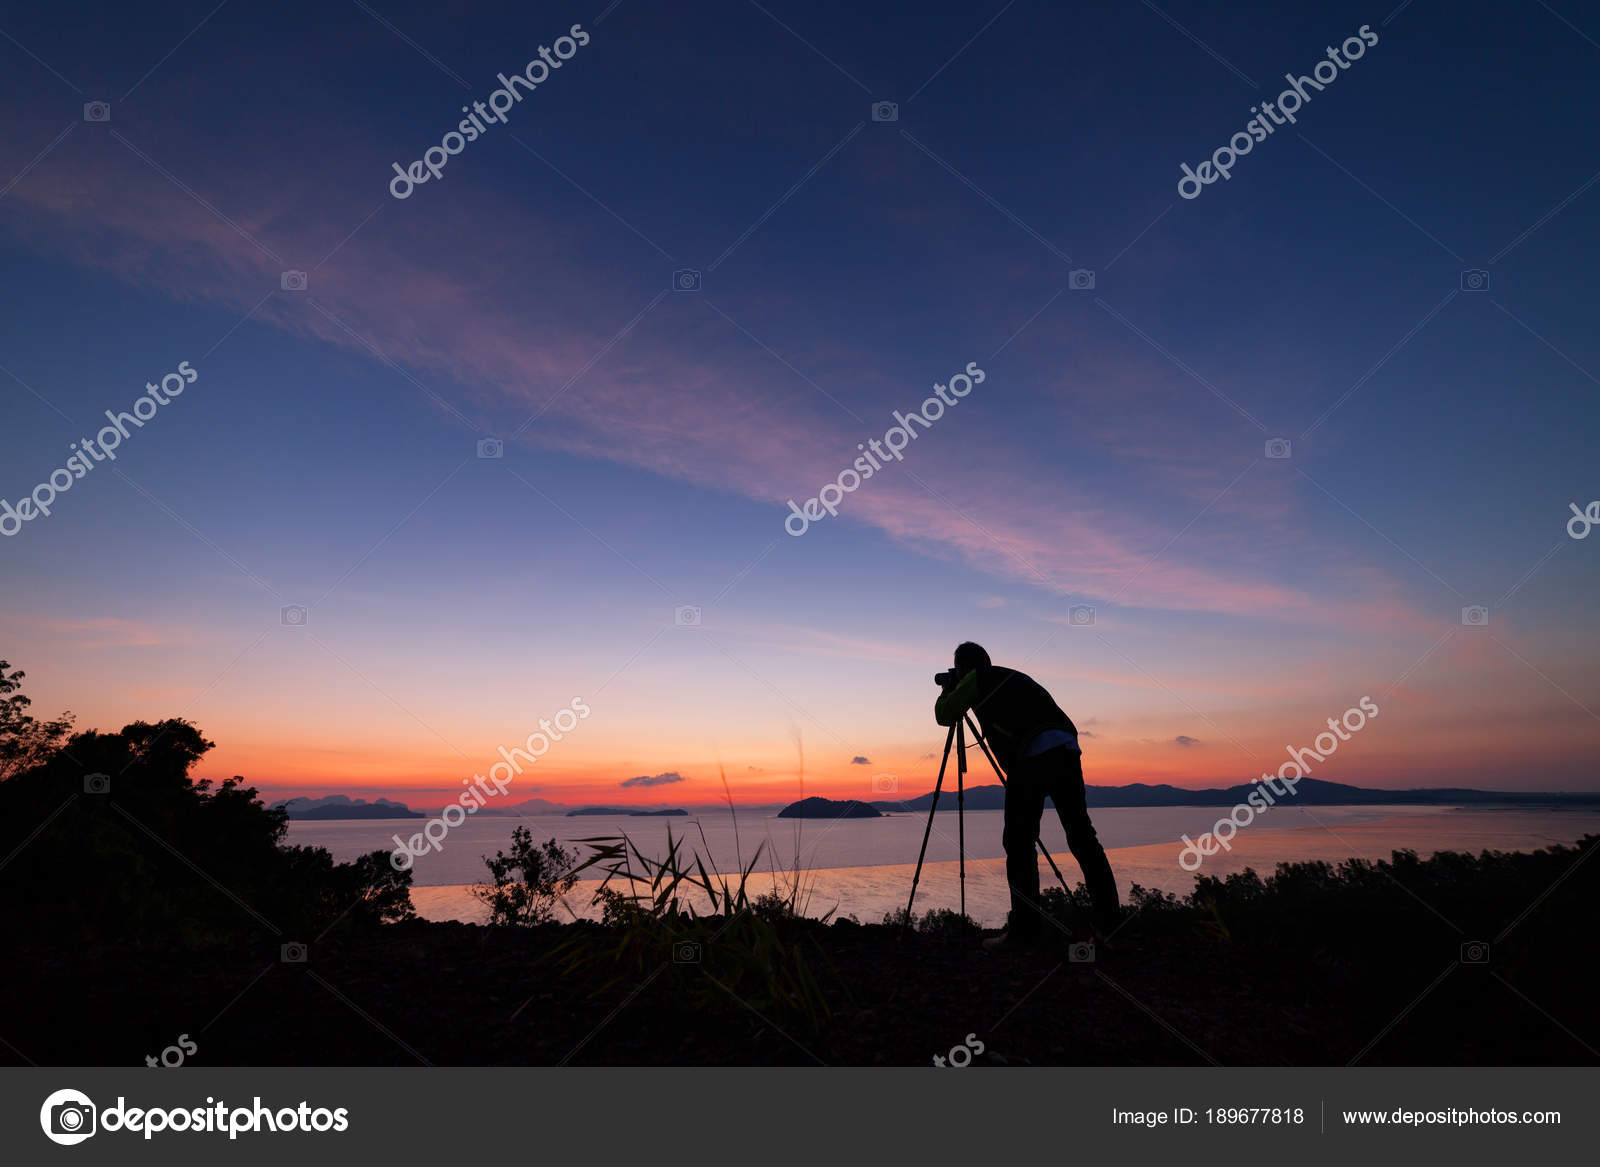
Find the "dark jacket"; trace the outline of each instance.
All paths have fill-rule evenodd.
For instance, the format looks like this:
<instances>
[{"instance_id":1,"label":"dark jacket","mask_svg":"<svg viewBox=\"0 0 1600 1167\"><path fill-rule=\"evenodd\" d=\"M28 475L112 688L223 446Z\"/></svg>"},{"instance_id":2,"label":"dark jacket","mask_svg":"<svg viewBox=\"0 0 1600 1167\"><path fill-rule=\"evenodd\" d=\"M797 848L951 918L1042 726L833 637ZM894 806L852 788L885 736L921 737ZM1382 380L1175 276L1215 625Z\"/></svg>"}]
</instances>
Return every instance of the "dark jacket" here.
<instances>
[{"instance_id":1,"label":"dark jacket","mask_svg":"<svg viewBox=\"0 0 1600 1167\"><path fill-rule=\"evenodd\" d=\"M969 709L975 714L988 744L1003 768L1009 773L1021 759L1022 752L1042 731L1060 729L1076 735L1076 727L1047 691L1029 676L1016 670L992 665L972 670L955 686L943 693L936 702L935 715L939 725L955 725Z\"/></svg>"}]
</instances>

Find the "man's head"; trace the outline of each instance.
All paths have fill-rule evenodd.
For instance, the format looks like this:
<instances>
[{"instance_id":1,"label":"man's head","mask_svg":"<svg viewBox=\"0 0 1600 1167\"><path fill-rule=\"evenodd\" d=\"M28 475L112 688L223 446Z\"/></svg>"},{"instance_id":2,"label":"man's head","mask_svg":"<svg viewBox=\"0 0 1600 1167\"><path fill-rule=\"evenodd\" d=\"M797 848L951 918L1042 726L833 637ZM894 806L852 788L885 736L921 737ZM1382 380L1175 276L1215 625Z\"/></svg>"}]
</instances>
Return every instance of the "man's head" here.
<instances>
[{"instance_id":1,"label":"man's head","mask_svg":"<svg viewBox=\"0 0 1600 1167\"><path fill-rule=\"evenodd\" d=\"M991 663L988 653L979 645L973 642L964 642L955 648L954 659L954 669L959 678L976 669L989 667Z\"/></svg>"}]
</instances>

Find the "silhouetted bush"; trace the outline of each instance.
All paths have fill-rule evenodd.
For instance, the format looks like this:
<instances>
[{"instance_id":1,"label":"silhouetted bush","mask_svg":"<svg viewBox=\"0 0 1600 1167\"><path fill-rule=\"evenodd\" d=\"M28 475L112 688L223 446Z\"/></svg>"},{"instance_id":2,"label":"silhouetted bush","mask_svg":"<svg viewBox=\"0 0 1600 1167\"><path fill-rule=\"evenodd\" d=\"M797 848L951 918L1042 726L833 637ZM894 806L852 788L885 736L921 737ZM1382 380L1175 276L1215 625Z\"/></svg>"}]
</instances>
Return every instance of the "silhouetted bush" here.
<instances>
[{"instance_id":1,"label":"silhouetted bush","mask_svg":"<svg viewBox=\"0 0 1600 1167\"><path fill-rule=\"evenodd\" d=\"M918 931L924 934L952 937L979 935L983 929L970 917L952 909L935 909L926 913L917 925Z\"/></svg>"},{"instance_id":2,"label":"silhouetted bush","mask_svg":"<svg viewBox=\"0 0 1600 1167\"><path fill-rule=\"evenodd\" d=\"M605 876L593 899L602 911L603 939L583 930L567 938L551 954L564 974L583 986L581 1000L596 1003L624 985L659 981L680 1000L686 1016L735 1016L743 1023L752 1015L807 1034L818 1033L831 1016L826 996L805 954L821 957L811 934L823 921L804 919L796 905L806 892L797 872L787 889L751 896L749 881L766 844L759 845L737 877L712 874L703 856L684 847L668 827L666 857L657 859L644 853L627 835L584 840L591 853L572 874L596 867ZM531 849L531 839L513 841Z\"/></svg>"},{"instance_id":3,"label":"silhouetted bush","mask_svg":"<svg viewBox=\"0 0 1600 1167\"><path fill-rule=\"evenodd\" d=\"M281 846L288 825L285 811L266 807L238 776L219 784L191 778L191 769L213 745L188 721L174 719L154 723L134 722L117 733L84 732L54 746L43 760L0 783L0 910L13 941L82 945L197 944L254 937L269 945L410 917L409 874L395 871L380 851L350 863L335 863L324 848Z\"/></svg>"},{"instance_id":4,"label":"silhouetted bush","mask_svg":"<svg viewBox=\"0 0 1600 1167\"><path fill-rule=\"evenodd\" d=\"M562 897L571 890L577 880L574 871L579 859L578 852L566 850L554 839L536 845L527 826L516 826L513 831L511 852L497 851L495 857L484 860L490 874L490 882L474 886L471 893L490 909L490 923L497 925L534 925L552 922L556 916L556 908Z\"/></svg>"}]
</instances>

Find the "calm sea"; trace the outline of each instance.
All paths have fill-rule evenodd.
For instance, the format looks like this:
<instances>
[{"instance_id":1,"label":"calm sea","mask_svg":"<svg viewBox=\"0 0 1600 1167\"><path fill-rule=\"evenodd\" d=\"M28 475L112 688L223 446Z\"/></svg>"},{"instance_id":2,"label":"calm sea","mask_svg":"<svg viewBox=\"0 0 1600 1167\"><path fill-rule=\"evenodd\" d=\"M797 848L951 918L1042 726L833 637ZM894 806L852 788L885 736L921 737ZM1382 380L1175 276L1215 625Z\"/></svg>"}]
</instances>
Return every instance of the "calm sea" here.
<instances>
[{"instance_id":1,"label":"calm sea","mask_svg":"<svg viewBox=\"0 0 1600 1167\"><path fill-rule=\"evenodd\" d=\"M482 920L484 912L469 887L486 876L483 857L508 846L513 827L526 824L537 840L554 838L587 855L582 839L627 834L645 854L658 857L666 851L668 830L703 857L707 870L733 872L760 851L756 889L785 888L799 869L810 915L853 915L867 923L905 905L927 817L916 813L854 820L780 820L770 808L740 811L736 828L727 811L680 818L586 817L471 817L415 863L412 899L420 915L433 920ZM1383 857L1404 848L1426 856L1438 851L1531 850L1600 833L1600 812L1438 807L1276 807L1262 815L1234 837L1232 850L1206 858L1200 874L1222 875L1250 866L1267 873L1279 862ZM1101 808L1092 814L1124 895L1131 883L1182 894L1191 889L1195 875L1179 867L1180 835L1197 836L1215 826L1219 808ZM968 913L988 927L1002 924L1007 908L999 811L972 811L965 814L966 896ZM426 820L296 821L290 825L288 842L326 847L338 861L394 846L392 835L418 832ZM915 908L956 907L960 893L957 817L941 812L935 820ZM1080 879L1058 820L1047 810L1042 838L1070 883ZM593 885L580 883L567 898L569 912L586 916ZM1055 878L1041 860L1043 886L1051 886Z\"/></svg>"}]
</instances>

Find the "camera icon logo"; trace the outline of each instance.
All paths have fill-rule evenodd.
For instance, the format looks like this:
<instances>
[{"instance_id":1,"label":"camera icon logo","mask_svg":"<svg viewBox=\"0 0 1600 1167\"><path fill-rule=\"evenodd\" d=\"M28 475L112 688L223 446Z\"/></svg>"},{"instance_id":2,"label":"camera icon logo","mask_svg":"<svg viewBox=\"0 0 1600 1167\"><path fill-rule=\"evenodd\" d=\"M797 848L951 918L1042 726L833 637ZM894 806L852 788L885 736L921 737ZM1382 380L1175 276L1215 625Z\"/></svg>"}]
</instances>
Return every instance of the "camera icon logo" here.
<instances>
[{"instance_id":1,"label":"camera icon logo","mask_svg":"<svg viewBox=\"0 0 1600 1167\"><path fill-rule=\"evenodd\" d=\"M288 270L281 273L280 283L282 290L292 292L303 292L307 290L308 284L308 278L306 272L295 270Z\"/></svg>"},{"instance_id":2,"label":"camera icon logo","mask_svg":"<svg viewBox=\"0 0 1600 1167\"><path fill-rule=\"evenodd\" d=\"M673 289L680 292L696 292L702 290L702 273L694 269L681 269L673 272L672 283Z\"/></svg>"},{"instance_id":3,"label":"camera icon logo","mask_svg":"<svg viewBox=\"0 0 1600 1167\"><path fill-rule=\"evenodd\" d=\"M85 776L84 783L84 793L103 795L109 793L110 785L110 776L103 773L93 773Z\"/></svg>"},{"instance_id":4,"label":"camera icon logo","mask_svg":"<svg viewBox=\"0 0 1600 1167\"><path fill-rule=\"evenodd\" d=\"M1091 290L1096 288L1096 272L1091 269L1072 269L1069 273L1069 287L1073 290Z\"/></svg>"},{"instance_id":5,"label":"camera icon logo","mask_svg":"<svg viewBox=\"0 0 1600 1167\"><path fill-rule=\"evenodd\" d=\"M873 102L871 109L871 117L874 122L898 122L898 103L886 101Z\"/></svg>"},{"instance_id":6,"label":"camera icon logo","mask_svg":"<svg viewBox=\"0 0 1600 1167\"><path fill-rule=\"evenodd\" d=\"M484 438L477 441L477 458L482 460L493 459L501 459L503 455L503 441L495 438Z\"/></svg>"},{"instance_id":7,"label":"camera icon logo","mask_svg":"<svg viewBox=\"0 0 1600 1167\"><path fill-rule=\"evenodd\" d=\"M282 963L306 963L308 955L308 948L306 944L299 942L290 942L282 945L280 949L280 958Z\"/></svg>"},{"instance_id":8,"label":"camera icon logo","mask_svg":"<svg viewBox=\"0 0 1600 1167\"><path fill-rule=\"evenodd\" d=\"M1068 612L1068 623L1072 626L1092 626L1095 622L1095 607L1088 605L1073 605Z\"/></svg>"},{"instance_id":9,"label":"camera icon logo","mask_svg":"<svg viewBox=\"0 0 1600 1167\"><path fill-rule=\"evenodd\" d=\"M696 628L702 625L702 608L694 605L681 605L674 609L674 623L676 627L685 628Z\"/></svg>"},{"instance_id":10,"label":"camera icon logo","mask_svg":"<svg viewBox=\"0 0 1600 1167\"><path fill-rule=\"evenodd\" d=\"M1285 438L1276 438L1265 441L1265 458L1279 460L1286 460L1290 458L1292 453L1292 442Z\"/></svg>"},{"instance_id":11,"label":"camera icon logo","mask_svg":"<svg viewBox=\"0 0 1600 1167\"><path fill-rule=\"evenodd\" d=\"M111 118L111 107L109 103L101 101L86 102L83 108L83 117L85 122L109 122Z\"/></svg>"},{"instance_id":12,"label":"camera icon logo","mask_svg":"<svg viewBox=\"0 0 1600 1167\"><path fill-rule=\"evenodd\" d=\"M680 964L697 964L701 962L702 946L698 941L676 941L673 946L673 962Z\"/></svg>"},{"instance_id":13,"label":"camera icon logo","mask_svg":"<svg viewBox=\"0 0 1600 1167\"><path fill-rule=\"evenodd\" d=\"M872 776L871 789L873 793L879 794L896 793L899 789L897 776L885 773Z\"/></svg>"},{"instance_id":14,"label":"camera icon logo","mask_svg":"<svg viewBox=\"0 0 1600 1167\"><path fill-rule=\"evenodd\" d=\"M40 1118L42 1130L51 1141L61 1145L75 1145L94 1135L97 1129L97 1111L94 1102L77 1090L63 1089L50 1094L41 1107Z\"/></svg>"},{"instance_id":15,"label":"camera icon logo","mask_svg":"<svg viewBox=\"0 0 1600 1167\"><path fill-rule=\"evenodd\" d=\"M1464 626L1475 627L1487 626L1489 622L1489 611L1486 607L1479 605L1471 605L1463 608L1461 612L1461 621Z\"/></svg>"},{"instance_id":16,"label":"camera icon logo","mask_svg":"<svg viewBox=\"0 0 1600 1167\"><path fill-rule=\"evenodd\" d=\"M1080 941L1070 945L1068 951L1069 962L1080 963L1093 963L1095 959L1095 946L1093 941Z\"/></svg>"},{"instance_id":17,"label":"camera icon logo","mask_svg":"<svg viewBox=\"0 0 1600 1167\"><path fill-rule=\"evenodd\" d=\"M1487 942L1476 941L1463 943L1460 952L1460 961L1464 964L1488 964L1490 957L1490 947Z\"/></svg>"},{"instance_id":18,"label":"camera icon logo","mask_svg":"<svg viewBox=\"0 0 1600 1167\"><path fill-rule=\"evenodd\" d=\"M290 627L304 627L307 623L308 611L304 606L296 605L289 605L280 608L280 621L283 626Z\"/></svg>"},{"instance_id":19,"label":"camera icon logo","mask_svg":"<svg viewBox=\"0 0 1600 1167\"><path fill-rule=\"evenodd\" d=\"M1460 279L1460 290L1464 292L1488 292L1491 287L1491 277L1489 271L1482 269L1466 269L1461 272Z\"/></svg>"}]
</instances>

